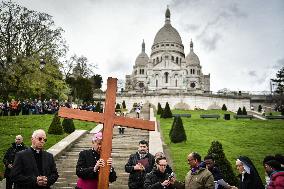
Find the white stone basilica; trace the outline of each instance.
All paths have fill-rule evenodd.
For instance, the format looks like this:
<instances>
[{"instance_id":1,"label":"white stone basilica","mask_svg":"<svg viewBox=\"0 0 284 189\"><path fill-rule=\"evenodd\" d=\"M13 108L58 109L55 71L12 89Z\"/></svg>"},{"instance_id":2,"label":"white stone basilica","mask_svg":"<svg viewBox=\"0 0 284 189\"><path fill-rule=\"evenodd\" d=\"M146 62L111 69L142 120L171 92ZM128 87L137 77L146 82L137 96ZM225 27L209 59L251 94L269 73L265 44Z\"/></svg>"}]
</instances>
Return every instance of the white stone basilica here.
<instances>
[{"instance_id":1,"label":"white stone basilica","mask_svg":"<svg viewBox=\"0 0 284 189\"><path fill-rule=\"evenodd\" d=\"M192 40L190 43L190 51L187 56L185 56L183 43L177 30L171 25L169 8L167 8L165 15L165 24L158 32L155 37L153 45L152 45L150 58L145 52L145 44L143 39L142 47L142 51L136 59L135 64L131 75L126 75L125 92L134 93L167 93L171 94L178 93L206 93L210 91L210 74L205 76L202 72L202 68L198 56L194 53Z\"/></svg>"}]
</instances>

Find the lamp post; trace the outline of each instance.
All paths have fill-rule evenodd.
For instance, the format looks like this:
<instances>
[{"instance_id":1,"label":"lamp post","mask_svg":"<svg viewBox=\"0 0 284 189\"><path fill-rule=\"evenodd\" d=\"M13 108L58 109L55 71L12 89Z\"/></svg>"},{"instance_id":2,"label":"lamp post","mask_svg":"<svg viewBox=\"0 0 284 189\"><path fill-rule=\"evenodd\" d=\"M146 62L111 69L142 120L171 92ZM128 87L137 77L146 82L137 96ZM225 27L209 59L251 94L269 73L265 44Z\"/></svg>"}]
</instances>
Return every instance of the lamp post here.
<instances>
[{"instance_id":1,"label":"lamp post","mask_svg":"<svg viewBox=\"0 0 284 189\"><path fill-rule=\"evenodd\" d=\"M46 63L44 60L45 59L40 59L40 69L43 69L45 67Z\"/></svg>"},{"instance_id":2,"label":"lamp post","mask_svg":"<svg viewBox=\"0 0 284 189\"><path fill-rule=\"evenodd\" d=\"M39 67L41 71L44 67L45 67L46 63L44 60L44 59L41 58L40 60L40 64ZM39 97L41 101L41 91L40 93L40 96ZM41 83L41 80L40 81Z\"/></svg>"}]
</instances>

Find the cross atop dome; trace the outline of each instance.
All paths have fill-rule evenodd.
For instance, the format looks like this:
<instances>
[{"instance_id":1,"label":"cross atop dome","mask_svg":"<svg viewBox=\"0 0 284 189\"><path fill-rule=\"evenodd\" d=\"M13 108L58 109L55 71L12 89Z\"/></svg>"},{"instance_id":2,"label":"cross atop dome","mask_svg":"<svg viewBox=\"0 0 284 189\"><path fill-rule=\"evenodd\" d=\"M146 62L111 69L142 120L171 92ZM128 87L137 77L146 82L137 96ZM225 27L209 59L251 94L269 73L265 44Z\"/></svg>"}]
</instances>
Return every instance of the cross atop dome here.
<instances>
[{"instance_id":1,"label":"cross atop dome","mask_svg":"<svg viewBox=\"0 0 284 189\"><path fill-rule=\"evenodd\" d=\"M142 52L146 53L145 52L145 43L143 38L142 47Z\"/></svg>"},{"instance_id":2,"label":"cross atop dome","mask_svg":"<svg viewBox=\"0 0 284 189\"><path fill-rule=\"evenodd\" d=\"M191 38L190 45L190 51L193 51L193 43Z\"/></svg>"},{"instance_id":3,"label":"cross atop dome","mask_svg":"<svg viewBox=\"0 0 284 189\"><path fill-rule=\"evenodd\" d=\"M169 9L169 5L167 5L167 7L165 15L165 24L170 24L170 16L171 14Z\"/></svg>"}]
</instances>

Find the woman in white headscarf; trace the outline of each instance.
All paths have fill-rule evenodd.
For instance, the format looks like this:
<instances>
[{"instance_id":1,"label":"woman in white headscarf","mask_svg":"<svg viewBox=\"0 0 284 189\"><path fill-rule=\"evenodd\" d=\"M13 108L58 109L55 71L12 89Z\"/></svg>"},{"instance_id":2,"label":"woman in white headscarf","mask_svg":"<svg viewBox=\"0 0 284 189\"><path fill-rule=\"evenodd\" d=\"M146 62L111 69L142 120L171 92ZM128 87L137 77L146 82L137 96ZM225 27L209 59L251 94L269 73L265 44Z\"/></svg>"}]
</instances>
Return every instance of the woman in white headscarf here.
<instances>
[{"instance_id":1,"label":"woman in white headscarf","mask_svg":"<svg viewBox=\"0 0 284 189\"><path fill-rule=\"evenodd\" d=\"M240 156L236 161L236 165L238 172L239 170L240 176L239 174L240 180L240 184L239 189L264 189L264 186L260 177L255 167L252 162L249 158L245 156Z\"/></svg>"}]
</instances>

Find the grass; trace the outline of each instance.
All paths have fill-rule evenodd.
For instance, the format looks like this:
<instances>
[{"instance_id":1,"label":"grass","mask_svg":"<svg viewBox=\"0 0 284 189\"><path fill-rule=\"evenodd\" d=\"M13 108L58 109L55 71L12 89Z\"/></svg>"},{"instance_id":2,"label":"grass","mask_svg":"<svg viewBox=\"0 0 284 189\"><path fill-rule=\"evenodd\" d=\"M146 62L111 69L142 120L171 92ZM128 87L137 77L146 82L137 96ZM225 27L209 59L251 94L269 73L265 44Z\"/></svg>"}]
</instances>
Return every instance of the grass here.
<instances>
[{"instance_id":1,"label":"grass","mask_svg":"<svg viewBox=\"0 0 284 189\"><path fill-rule=\"evenodd\" d=\"M169 133L173 120L174 119L161 119L157 117L160 121L160 126L164 141L170 151L170 155L173 162L173 166L179 180L183 180L188 171L187 156L190 152L194 151L199 152L203 158L207 153L212 141L217 140L222 143L224 152L234 169L236 158L241 155L245 155L251 158L261 177L264 179L264 170L262 164L263 158L268 155L273 155L277 153L284 154L284 120L269 120L265 121L261 120L244 120L240 119L236 120L232 117L233 113L216 110L210 110L206 111L202 110L195 111L173 110L173 113L190 113L193 118L182 118L188 142L175 144L170 142ZM214 119L203 119L199 118L200 114L219 114L222 118L224 113L231 113L231 120L224 120L223 118L218 120Z\"/></svg>"},{"instance_id":2,"label":"grass","mask_svg":"<svg viewBox=\"0 0 284 189\"><path fill-rule=\"evenodd\" d=\"M48 134L47 132L53 118L53 115L21 115L19 116L10 116L0 117L0 139L1 143L0 150L0 157L1 161L0 168L0 179L3 178L4 171L3 158L7 150L11 145L14 140L16 135L21 134L24 138L24 142L26 146L31 146L31 141L30 139L33 131L37 129L43 129L46 131L48 140L44 148L47 149L55 144L62 139L68 135L66 134L60 135L56 135ZM75 128L80 129L90 130L96 126L96 123L86 122L74 120ZM63 119L60 120L63 121Z\"/></svg>"}]
</instances>

